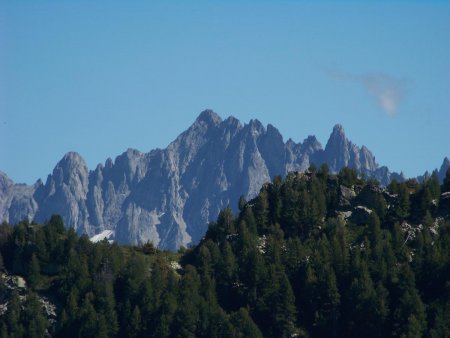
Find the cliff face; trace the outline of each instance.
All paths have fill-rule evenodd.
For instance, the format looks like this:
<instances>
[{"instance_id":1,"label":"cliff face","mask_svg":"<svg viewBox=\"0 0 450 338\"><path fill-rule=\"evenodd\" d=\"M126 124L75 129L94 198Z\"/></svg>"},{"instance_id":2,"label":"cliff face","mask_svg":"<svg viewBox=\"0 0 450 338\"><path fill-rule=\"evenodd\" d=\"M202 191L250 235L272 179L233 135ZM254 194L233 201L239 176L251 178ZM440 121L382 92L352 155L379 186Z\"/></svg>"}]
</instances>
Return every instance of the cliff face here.
<instances>
[{"instance_id":1,"label":"cliff face","mask_svg":"<svg viewBox=\"0 0 450 338\"><path fill-rule=\"evenodd\" d=\"M159 149L144 153L130 149L113 160L109 159L90 172L81 156L73 152L66 154L48 177L45 184L39 181L33 186L15 184L0 172L0 219L14 223L26 218L42 222L55 213L60 214L67 225L72 226L79 232L92 236L106 230L114 230L117 242L138 244L150 241L162 248L174 249L199 241L205 232L209 221L215 219L221 209L228 206L235 208L241 194L248 199L256 195L263 184L277 175L285 175L290 171L304 171L313 163L319 166L323 163L328 163L331 172L336 172L345 166L353 167L365 175L376 178L383 184L388 184L392 178L403 179L399 174L391 174L386 167L378 167L372 154L366 147L359 148L346 138L342 126L336 124L324 150L314 136L310 136L300 143L289 140L285 143L279 131L270 124L266 128L256 119L244 125L232 117L223 120L210 109L200 114L192 126L180 135L165 149Z\"/></svg>"}]
</instances>

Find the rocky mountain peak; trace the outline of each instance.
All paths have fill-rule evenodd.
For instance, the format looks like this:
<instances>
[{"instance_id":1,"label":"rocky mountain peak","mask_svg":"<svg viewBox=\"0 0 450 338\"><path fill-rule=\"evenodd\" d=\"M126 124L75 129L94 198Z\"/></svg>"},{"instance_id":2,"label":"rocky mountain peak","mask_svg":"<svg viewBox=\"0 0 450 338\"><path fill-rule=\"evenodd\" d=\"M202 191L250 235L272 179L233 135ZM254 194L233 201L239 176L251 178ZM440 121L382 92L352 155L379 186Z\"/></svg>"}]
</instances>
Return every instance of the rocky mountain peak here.
<instances>
[{"instance_id":1,"label":"rocky mountain peak","mask_svg":"<svg viewBox=\"0 0 450 338\"><path fill-rule=\"evenodd\" d=\"M323 162L328 164L332 172L337 172L343 167L349 165L351 147L345 135L344 129L341 124L336 124L333 129L324 151L324 155Z\"/></svg>"},{"instance_id":2,"label":"rocky mountain peak","mask_svg":"<svg viewBox=\"0 0 450 338\"><path fill-rule=\"evenodd\" d=\"M60 161L61 164L61 162L72 163L77 163L84 162L83 158L80 155L80 154L74 151L69 151L71 152L66 153Z\"/></svg>"},{"instance_id":3,"label":"rocky mountain peak","mask_svg":"<svg viewBox=\"0 0 450 338\"><path fill-rule=\"evenodd\" d=\"M342 141L346 140L345 132L343 126L340 124L336 124L333 128L333 130L330 136L329 141Z\"/></svg>"},{"instance_id":4,"label":"rocky mountain peak","mask_svg":"<svg viewBox=\"0 0 450 338\"><path fill-rule=\"evenodd\" d=\"M81 233L85 232L88 222L88 217L85 202L89 187L89 171L83 158L77 152L69 152L58 162L54 169L52 174L48 176L45 186L38 186L36 190L32 195L32 202L37 205L33 207L34 219L41 221L49 219L52 214L57 214L61 215L68 226L72 226Z\"/></svg>"},{"instance_id":5,"label":"rocky mountain peak","mask_svg":"<svg viewBox=\"0 0 450 338\"><path fill-rule=\"evenodd\" d=\"M376 170L378 165L376 164L375 159L375 158L371 152L367 147L363 145L360 150L359 155L359 160L360 164L359 169L365 172L366 171L374 171Z\"/></svg>"},{"instance_id":6,"label":"rocky mountain peak","mask_svg":"<svg viewBox=\"0 0 450 338\"><path fill-rule=\"evenodd\" d=\"M64 156L58 163L55 168L60 168L66 172L72 171L75 170L86 170L87 172L87 167L85 162L83 158L76 152L69 152L64 155Z\"/></svg>"},{"instance_id":7,"label":"rocky mountain peak","mask_svg":"<svg viewBox=\"0 0 450 338\"><path fill-rule=\"evenodd\" d=\"M222 121L221 117L211 109L207 109L203 111L202 111L198 117L197 116L196 122L208 124L206 125L217 125L221 123Z\"/></svg>"},{"instance_id":8,"label":"rocky mountain peak","mask_svg":"<svg viewBox=\"0 0 450 338\"><path fill-rule=\"evenodd\" d=\"M13 184L13 181L9 179L7 175L4 172L0 171L0 190L3 187L8 187Z\"/></svg>"},{"instance_id":9,"label":"rocky mountain peak","mask_svg":"<svg viewBox=\"0 0 450 338\"><path fill-rule=\"evenodd\" d=\"M104 165L101 163L97 164L97 165L95 169L95 172L102 172L104 169Z\"/></svg>"},{"instance_id":10,"label":"rocky mountain peak","mask_svg":"<svg viewBox=\"0 0 450 338\"><path fill-rule=\"evenodd\" d=\"M105 169L111 169L113 166L113 160L110 158L108 158L105 162Z\"/></svg>"},{"instance_id":11,"label":"rocky mountain peak","mask_svg":"<svg viewBox=\"0 0 450 338\"><path fill-rule=\"evenodd\" d=\"M82 157L76 152L67 152L64 156L56 165L53 171L53 178L56 182L70 184L70 182L74 180L78 181L79 180L84 182L87 178L89 172L86 163Z\"/></svg>"},{"instance_id":12,"label":"rocky mountain peak","mask_svg":"<svg viewBox=\"0 0 450 338\"><path fill-rule=\"evenodd\" d=\"M232 116L230 116L224 120L223 123L225 125L230 127L239 128L241 127L240 121L236 118Z\"/></svg>"},{"instance_id":13,"label":"rocky mountain peak","mask_svg":"<svg viewBox=\"0 0 450 338\"><path fill-rule=\"evenodd\" d=\"M252 135L257 136L261 135L266 133L265 127L263 125L258 119L251 119L248 125L247 126Z\"/></svg>"},{"instance_id":14,"label":"rocky mountain peak","mask_svg":"<svg viewBox=\"0 0 450 338\"><path fill-rule=\"evenodd\" d=\"M211 109L202 112L191 126L165 148L142 153L132 148L90 172L78 152L68 152L58 163L44 186L40 183L32 187L25 187L15 184L0 172L0 220L18 221L26 217L42 222L55 213L60 214L68 226L72 226L80 233L86 233L91 236L106 230L115 231L115 240L125 243L141 244L150 241L162 248L176 249L180 246L199 241L205 233L208 222L216 218L220 210L229 205L235 208L240 195L252 198L257 194L262 185L277 175L285 176L289 171L304 171L312 164L318 166L327 162L331 172L338 172L343 166L349 166L369 177L375 177L384 185L389 183L392 178L403 179L400 175L391 172L385 167L378 167L372 154L367 147L358 148L347 139L341 124L335 125L324 150L315 136L309 136L300 144L290 139L285 143L281 134L272 124L265 126L256 118L243 125L235 117L229 117L224 120ZM441 169L443 176L450 165L450 160L446 158Z\"/></svg>"},{"instance_id":15,"label":"rocky mountain peak","mask_svg":"<svg viewBox=\"0 0 450 338\"><path fill-rule=\"evenodd\" d=\"M441 166L438 172L438 176L441 181L445 178L447 171L450 167L450 159L447 157L445 157Z\"/></svg>"},{"instance_id":16,"label":"rocky mountain peak","mask_svg":"<svg viewBox=\"0 0 450 338\"><path fill-rule=\"evenodd\" d=\"M127 151L116 157L114 164L116 165L123 166L129 166L131 162L136 162L142 155L142 153L135 149L129 148L128 147Z\"/></svg>"},{"instance_id":17,"label":"rocky mountain peak","mask_svg":"<svg viewBox=\"0 0 450 338\"><path fill-rule=\"evenodd\" d=\"M343 129L342 125L338 124L336 124L333 129L325 148L325 152L337 154L348 148L348 141L345 135L344 129Z\"/></svg>"},{"instance_id":18,"label":"rocky mountain peak","mask_svg":"<svg viewBox=\"0 0 450 338\"><path fill-rule=\"evenodd\" d=\"M278 140L276 141L283 142L283 138L281 134L277 128L275 128L272 124L268 124L267 129L267 136L271 139Z\"/></svg>"},{"instance_id":19,"label":"rocky mountain peak","mask_svg":"<svg viewBox=\"0 0 450 338\"><path fill-rule=\"evenodd\" d=\"M314 135L310 135L303 141L302 146L305 148L303 149L317 150L315 151L323 149L321 144Z\"/></svg>"},{"instance_id":20,"label":"rocky mountain peak","mask_svg":"<svg viewBox=\"0 0 450 338\"><path fill-rule=\"evenodd\" d=\"M53 171L53 174L49 176L53 180L59 184L63 183L67 184L78 183L80 180L84 186L88 177L89 173L86 162L84 160L78 153L74 152L69 152L58 162Z\"/></svg>"}]
</instances>

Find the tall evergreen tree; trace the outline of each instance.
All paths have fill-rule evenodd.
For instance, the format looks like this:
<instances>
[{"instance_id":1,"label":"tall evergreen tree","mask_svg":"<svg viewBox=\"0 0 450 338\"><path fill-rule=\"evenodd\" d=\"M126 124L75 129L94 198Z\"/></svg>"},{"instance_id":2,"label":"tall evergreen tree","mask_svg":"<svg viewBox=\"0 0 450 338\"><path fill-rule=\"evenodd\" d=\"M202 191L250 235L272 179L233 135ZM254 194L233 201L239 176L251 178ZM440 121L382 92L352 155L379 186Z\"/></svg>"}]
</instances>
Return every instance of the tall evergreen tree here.
<instances>
[{"instance_id":1,"label":"tall evergreen tree","mask_svg":"<svg viewBox=\"0 0 450 338\"><path fill-rule=\"evenodd\" d=\"M263 336L257 325L253 321L248 312L247 308L240 308L239 310L231 315L231 320L235 328L234 336L238 338L259 338L263 337Z\"/></svg>"},{"instance_id":2,"label":"tall evergreen tree","mask_svg":"<svg viewBox=\"0 0 450 338\"><path fill-rule=\"evenodd\" d=\"M43 308L37 296L33 293L29 291L25 304L23 314L23 321L25 325L26 329L26 336L30 338L39 338L44 336L47 326L47 320L43 312Z\"/></svg>"},{"instance_id":3,"label":"tall evergreen tree","mask_svg":"<svg viewBox=\"0 0 450 338\"><path fill-rule=\"evenodd\" d=\"M12 337L19 338L23 337L25 332L24 328L21 321L21 310L20 299L18 294L14 289L9 300L8 307L6 313L6 318L9 328L9 332Z\"/></svg>"},{"instance_id":4,"label":"tall evergreen tree","mask_svg":"<svg viewBox=\"0 0 450 338\"><path fill-rule=\"evenodd\" d=\"M185 267L185 272L180 282L178 298L178 307L175 318L173 331L177 337L196 337L197 327L199 320L199 309L201 298L200 300L199 290L201 285L199 276L196 270L193 266L189 265Z\"/></svg>"},{"instance_id":5,"label":"tall evergreen tree","mask_svg":"<svg viewBox=\"0 0 450 338\"><path fill-rule=\"evenodd\" d=\"M28 281L30 285L32 288L36 288L40 282L41 280L40 268L40 264L38 259L35 253L33 253L31 257L31 258L28 269Z\"/></svg>"}]
</instances>

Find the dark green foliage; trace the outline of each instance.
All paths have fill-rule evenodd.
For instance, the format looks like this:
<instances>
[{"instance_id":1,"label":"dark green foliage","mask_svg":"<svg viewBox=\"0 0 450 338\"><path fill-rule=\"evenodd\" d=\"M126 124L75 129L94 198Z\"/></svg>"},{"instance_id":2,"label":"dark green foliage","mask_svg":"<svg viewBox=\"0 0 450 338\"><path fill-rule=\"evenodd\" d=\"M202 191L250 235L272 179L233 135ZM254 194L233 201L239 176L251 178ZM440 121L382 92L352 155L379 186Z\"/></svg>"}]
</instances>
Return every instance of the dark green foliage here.
<instances>
[{"instance_id":1,"label":"dark green foliage","mask_svg":"<svg viewBox=\"0 0 450 338\"><path fill-rule=\"evenodd\" d=\"M40 269L40 265L35 253L33 253L31 257L31 258L28 269L28 279L29 283L32 288L36 288L41 280Z\"/></svg>"},{"instance_id":2,"label":"dark green foliage","mask_svg":"<svg viewBox=\"0 0 450 338\"><path fill-rule=\"evenodd\" d=\"M446 177L445 175L444 181L442 187L442 192L449 192L450 190L450 168L448 168L446 172Z\"/></svg>"},{"instance_id":3,"label":"dark green foliage","mask_svg":"<svg viewBox=\"0 0 450 338\"><path fill-rule=\"evenodd\" d=\"M395 195L395 199L393 200L394 206L394 210L393 217L397 219L401 219L401 220L405 219L409 216L410 208L410 191L406 183L401 184L395 181L392 181L388 188L390 193Z\"/></svg>"},{"instance_id":4,"label":"dark green foliage","mask_svg":"<svg viewBox=\"0 0 450 338\"><path fill-rule=\"evenodd\" d=\"M43 337L47 327L47 320L44 314L42 306L39 300L35 294L30 292L27 297L24 307L23 313L23 317L22 321L26 330L26 336L32 338L36 338Z\"/></svg>"},{"instance_id":5,"label":"dark green foliage","mask_svg":"<svg viewBox=\"0 0 450 338\"><path fill-rule=\"evenodd\" d=\"M181 280L179 285L178 300L179 307L175 315L174 326L174 331L178 337L196 337L197 326L200 318L200 305L201 301L199 293L201 284L200 281L200 277L194 267L190 265L186 265L186 272Z\"/></svg>"},{"instance_id":6,"label":"dark green foliage","mask_svg":"<svg viewBox=\"0 0 450 338\"><path fill-rule=\"evenodd\" d=\"M244 196L241 195L239 199L238 206L239 210L242 211L243 211L247 202L246 201L244 197Z\"/></svg>"},{"instance_id":7,"label":"dark green foliage","mask_svg":"<svg viewBox=\"0 0 450 338\"><path fill-rule=\"evenodd\" d=\"M13 291L9 300L8 304L8 308L6 312L5 317L8 328L8 332L15 337L21 338L25 334L25 329L21 320L21 308L19 296L17 292Z\"/></svg>"},{"instance_id":8,"label":"dark green foliage","mask_svg":"<svg viewBox=\"0 0 450 338\"><path fill-rule=\"evenodd\" d=\"M239 310L231 315L231 322L235 325L235 330L234 335L238 338L258 338L263 336L257 325L253 321L250 316L246 308L240 308Z\"/></svg>"},{"instance_id":9,"label":"dark green foliage","mask_svg":"<svg viewBox=\"0 0 450 338\"><path fill-rule=\"evenodd\" d=\"M342 168L338 175L338 177L339 183L345 186L350 187L357 183L358 176L356 171L353 169L347 167L343 167L345 168Z\"/></svg>"},{"instance_id":10,"label":"dark green foliage","mask_svg":"<svg viewBox=\"0 0 450 338\"><path fill-rule=\"evenodd\" d=\"M440 188L435 173L421 185L414 181L392 182L386 190L376 182L359 179L355 170L345 168L337 176L330 175L327 166L312 167L305 173L291 173L284 179L275 176L273 183L264 185L259 195L247 202L241 197L237 216L227 207L210 226L204 238L197 246L174 253L160 251L150 243L137 247L117 246L106 241L94 244L85 236L77 237L73 230L65 230L61 217L55 215L43 226L24 221L13 227L6 224L0 225L0 270L23 276L28 284L28 292L8 291L1 280L0 296L8 301L8 309L0 319L0 337L41 337L47 334L56 337L400 337L450 337L450 222L442 194L450 189L450 173ZM57 306L57 322L48 321L39 299L42 294L51 295ZM343 186L357 194L342 205L341 190ZM365 218L356 220L347 213L363 210ZM174 269L173 262L180 262L182 269Z\"/></svg>"}]
</instances>

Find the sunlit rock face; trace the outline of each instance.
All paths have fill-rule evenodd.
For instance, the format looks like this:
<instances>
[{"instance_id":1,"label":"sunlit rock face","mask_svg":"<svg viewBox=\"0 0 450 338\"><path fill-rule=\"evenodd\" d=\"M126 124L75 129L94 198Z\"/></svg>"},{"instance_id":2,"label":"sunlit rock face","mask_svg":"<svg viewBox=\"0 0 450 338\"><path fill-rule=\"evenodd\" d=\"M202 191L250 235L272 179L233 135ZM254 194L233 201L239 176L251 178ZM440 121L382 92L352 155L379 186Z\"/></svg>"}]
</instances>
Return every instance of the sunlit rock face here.
<instances>
[{"instance_id":1,"label":"sunlit rock face","mask_svg":"<svg viewBox=\"0 0 450 338\"><path fill-rule=\"evenodd\" d=\"M312 163L318 167L323 163L328 164L330 171L335 173L345 166L354 168L367 177L374 177L386 186L392 179L403 180L402 176L389 171L387 167L379 167L370 151L364 146L360 148L347 139L341 125L335 125L324 150L315 136L308 136L303 142L285 141L279 131L272 125L264 126L256 119L243 125L232 116L224 120L211 110L204 110L192 125L164 149L158 149L145 153L130 149L113 159L108 159L93 170L89 170L81 156L74 152L67 153L55 167L44 184L39 180L33 185L14 184L5 174L0 172L0 221L16 223L26 218L42 222L50 218L52 214L61 214L67 227L73 227L79 233L85 233L91 237L109 230L109 238L122 243L141 244L150 241L161 248L174 249L198 242L205 233L209 221L215 220L220 210L228 206L236 210L240 195L249 200L258 193L262 185L277 175L285 176L289 171L305 171ZM445 175L449 163L447 158L439 172L441 180Z\"/></svg>"}]
</instances>

